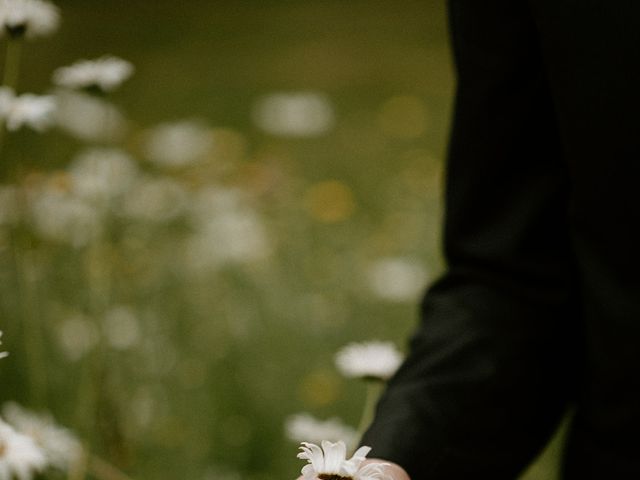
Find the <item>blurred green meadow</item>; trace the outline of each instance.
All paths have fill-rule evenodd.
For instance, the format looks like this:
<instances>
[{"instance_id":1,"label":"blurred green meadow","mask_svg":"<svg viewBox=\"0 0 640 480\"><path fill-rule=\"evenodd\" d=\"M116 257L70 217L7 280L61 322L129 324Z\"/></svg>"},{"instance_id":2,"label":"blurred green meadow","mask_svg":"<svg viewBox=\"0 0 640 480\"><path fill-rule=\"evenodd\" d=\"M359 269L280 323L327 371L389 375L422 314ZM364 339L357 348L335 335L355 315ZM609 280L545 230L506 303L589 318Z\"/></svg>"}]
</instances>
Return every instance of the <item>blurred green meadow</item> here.
<instances>
[{"instance_id":1,"label":"blurred green meadow","mask_svg":"<svg viewBox=\"0 0 640 480\"><path fill-rule=\"evenodd\" d=\"M62 21L58 34L24 44L17 92L53 93L64 108L57 127L40 134L25 128L4 135L0 166L0 327L9 357L0 363L0 399L51 412L59 423L73 429L91 450L134 478L223 480L292 478L302 465L295 457L297 445L285 438L283 425L290 414L307 411L320 418L338 417L356 426L365 396L363 385L343 379L333 366L335 351L350 341L384 339L403 347L415 321L421 292L443 267L439 247L442 168L454 85L443 0L203 1L70 0L58 2ZM104 99L75 98L51 85L52 71L80 59L89 59L116 54L135 65L133 77ZM122 170L103 172L94 166L117 150ZM89 198L77 204L73 184L85 184ZM543 464L531 478L553 478Z\"/></svg>"}]
</instances>

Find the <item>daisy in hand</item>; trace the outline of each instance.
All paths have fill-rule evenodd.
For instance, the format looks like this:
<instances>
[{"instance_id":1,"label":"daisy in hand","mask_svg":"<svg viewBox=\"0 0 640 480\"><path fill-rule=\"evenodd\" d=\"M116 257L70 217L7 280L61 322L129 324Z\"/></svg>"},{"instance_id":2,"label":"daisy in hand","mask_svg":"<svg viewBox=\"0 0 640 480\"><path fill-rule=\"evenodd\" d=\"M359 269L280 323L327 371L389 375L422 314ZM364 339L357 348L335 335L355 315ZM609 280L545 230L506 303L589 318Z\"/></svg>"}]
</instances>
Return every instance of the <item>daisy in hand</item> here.
<instances>
[{"instance_id":1,"label":"daisy in hand","mask_svg":"<svg viewBox=\"0 0 640 480\"><path fill-rule=\"evenodd\" d=\"M302 442L301 451L296 457L309 462L301 471L304 480L386 480L390 478L385 471L388 464L384 463L371 463L363 465L367 455L371 449L366 446L360 447L348 461L346 457L346 444L341 441L334 443L327 441L322 441L322 448L312 443Z\"/></svg>"}]
</instances>

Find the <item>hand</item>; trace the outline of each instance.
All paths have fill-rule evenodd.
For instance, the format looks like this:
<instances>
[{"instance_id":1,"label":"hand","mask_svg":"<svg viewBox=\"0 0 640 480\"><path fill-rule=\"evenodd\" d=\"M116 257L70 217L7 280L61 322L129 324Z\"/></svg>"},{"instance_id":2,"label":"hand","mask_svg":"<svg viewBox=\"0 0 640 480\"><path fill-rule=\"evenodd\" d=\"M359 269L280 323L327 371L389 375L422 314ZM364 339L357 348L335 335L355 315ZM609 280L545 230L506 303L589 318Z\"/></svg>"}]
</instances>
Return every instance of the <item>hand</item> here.
<instances>
[{"instance_id":1,"label":"hand","mask_svg":"<svg viewBox=\"0 0 640 480\"><path fill-rule=\"evenodd\" d=\"M404 469L398 465L392 462L387 461L380 459L367 459L363 464L372 463L387 463L390 465L386 469L386 473L388 474L389 480L411 480L410 478ZM299 476L297 480L303 480L303 476Z\"/></svg>"}]
</instances>

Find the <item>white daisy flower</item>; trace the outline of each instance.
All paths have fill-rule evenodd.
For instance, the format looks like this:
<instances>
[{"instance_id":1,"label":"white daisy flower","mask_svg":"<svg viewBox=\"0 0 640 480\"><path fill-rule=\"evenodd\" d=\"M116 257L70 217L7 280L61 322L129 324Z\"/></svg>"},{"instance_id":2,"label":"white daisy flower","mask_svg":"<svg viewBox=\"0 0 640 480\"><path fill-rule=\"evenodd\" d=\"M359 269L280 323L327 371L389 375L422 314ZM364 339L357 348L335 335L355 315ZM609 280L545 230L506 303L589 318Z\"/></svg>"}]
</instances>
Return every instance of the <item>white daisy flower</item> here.
<instances>
[{"instance_id":1,"label":"white daisy flower","mask_svg":"<svg viewBox=\"0 0 640 480\"><path fill-rule=\"evenodd\" d=\"M11 402L3 405L3 414L6 420L19 432L30 437L43 452L49 465L61 470L66 470L78 462L82 454L82 447L79 441L71 431L56 424L52 417L45 415L38 415L28 411L16 403Z\"/></svg>"},{"instance_id":2,"label":"white daisy flower","mask_svg":"<svg viewBox=\"0 0 640 480\"><path fill-rule=\"evenodd\" d=\"M6 352L0 352L0 358L4 358L4 357L8 356L8 353ZM0 333L0 337L1 339L3 333L1 330ZM1 340L0 342L0 346L2 344Z\"/></svg>"},{"instance_id":3,"label":"white daisy flower","mask_svg":"<svg viewBox=\"0 0 640 480\"><path fill-rule=\"evenodd\" d=\"M138 175L138 168L134 160L124 151L112 148L90 148L77 155L69 167L69 171L72 182L72 191L79 197L95 204L101 205L119 198L127 192L134 183Z\"/></svg>"},{"instance_id":4,"label":"white daisy flower","mask_svg":"<svg viewBox=\"0 0 640 480\"><path fill-rule=\"evenodd\" d=\"M98 89L99 91L106 92L114 90L132 75L134 71L133 65L129 62L119 58L111 56L107 56L94 60L81 60L69 66L56 69L53 75L53 80L56 85L73 89L82 89L89 90Z\"/></svg>"},{"instance_id":5,"label":"white daisy flower","mask_svg":"<svg viewBox=\"0 0 640 480\"><path fill-rule=\"evenodd\" d=\"M205 158L213 150L214 142L212 130L206 125L198 121L184 120L179 122L161 124L146 133L144 145L146 157L156 164L163 167L182 167L191 165Z\"/></svg>"},{"instance_id":6,"label":"white daisy flower","mask_svg":"<svg viewBox=\"0 0 640 480\"><path fill-rule=\"evenodd\" d=\"M335 358L336 365L343 375L350 378L360 378L367 379L386 380L391 377L402 363L403 357L396 347L391 342L371 341L372 342L353 343L349 344L338 351Z\"/></svg>"},{"instance_id":7,"label":"white daisy flower","mask_svg":"<svg viewBox=\"0 0 640 480\"><path fill-rule=\"evenodd\" d=\"M71 135L84 141L97 142L116 143L124 138L127 130L127 121L121 111L103 98L84 92L59 88L55 93L57 104L56 120L58 127Z\"/></svg>"},{"instance_id":8,"label":"white daisy flower","mask_svg":"<svg viewBox=\"0 0 640 480\"><path fill-rule=\"evenodd\" d=\"M41 0L0 0L0 37L6 33L13 38L19 38L25 36L28 38L33 38L46 36L55 32L59 25L60 19L57 7L51 3Z\"/></svg>"},{"instance_id":9,"label":"white daisy flower","mask_svg":"<svg viewBox=\"0 0 640 480\"><path fill-rule=\"evenodd\" d=\"M117 350L125 350L133 347L138 344L141 338L141 331L139 319L131 307L120 305L111 308L105 315L103 321L103 329L106 341L113 348Z\"/></svg>"},{"instance_id":10,"label":"white daisy flower","mask_svg":"<svg viewBox=\"0 0 640 480\"><path fill-rule=\"evenodd\" d=\"M35 231L45 239L67 243L76 248L85 246L102 233L103 227L99 213L96 207L85 200L70 192L55 186L48 185L31 192L29 202L31 217Z\"/></svg>"},{"instance_id":11,"label":"white daisy flower","mask_svg":"<svg viewBox=\"0 0 640 480\"><path fill-rule=\"evenodd\" d=\"M299 137L315 137L326 133L335 125L335 116L332 104L326 95L314 92L285 92L268 95L259 99L254 106L252 113L253 120L258 127L269 134L280 136Z\"/></svg>"},{"instance_id":12,"label":"white daisy flower","mask_svg":"<svg viewBox=\"0 0 640 480\"><path fill-rule=\"evenodd\" d=\"M56 108L56 104L54 98L48 95L42 96L31 94L24 94L15 98L12 106L6 118L7 130L14 131L19 129L23 126L28 126L37 131L42 132L54 124L54 113Z\"/></svg>"},{"instance_id":13,"label":"white daisy flower","mask_svg":"<svg viewBox=\"0 0 640 480\"><path fill-rule=\"evenodd\" d=\"M42 470L46 467L47 463L45 455L32 439L26 435L17 432L10 426L0 419L0 480L11 480L15 478L19 480L31 480L34 474Z\"/></svg>"},{"instance_id":14,"label":"white daisy flower","mask_svg":"<svg viewBox=\"0 0 640 480\"><path fill-rule=\"evenodd\" d=\"M417 297L422 294L428 279L428 272L420 262L410 258L396 257L390 257L377 260L371 264L367 271L367 278L369 286L372 292L382 299L394 302L414 302Z\"/></svg>"},{"instance_id":15,"label":"white daisy flower","mask_svg":"<svg viewBox=\"0 0 640 480\"><path fill-rule=\"evenodd\" d=\"M168 177L149 177L144 177L133 186L124 198L121 213L125 217L148 222L162 222L174 219L184 213L189 203L189 193L180 183Z\"/></svg>"},{"instance_id":16,"label":"white daisy flower","mask_svg":"<svg viewBox=\"0 0 640 480\"><path fill-rule=\"evenodd\" d=\"M70 360L74 362L80 360L94 348L98 344L100 335L93 321L82 314L74 312L61 321L56 330L58 344L63 354Z\"/></svg>"},{"instance_id":17,"label":"white daisy flower","mask_svg":"<svg viewBox=\"0 0 640 480\"><path fill-rule=\"evenodd\" d=\"M384 480L390 478L385 473L386 463L371 463L362 465L371 448L367 446L360 447L348 461L346 457L346 445L341 441L334 443L327 441L322 441L322 448L312 443L302 442L301 451L296 457L310 462L302 468L301 472L305 480L313 480L317 478L323 480Z\"/></svg>"},{"instance_id":18,"label":"white daisy flower","mask_svg":"<svg viewBox=\"0 0 640 480\"><path fill-rule=\"evenodd\" d=\"M209 186L197 192L191 205L191 221L195 233L185 241L186 264L195 273L203 273L215 270L223 265L258 262L272 255L273 247L265 221L258 210L254 208L246 194L238 189Z\"/></svg>"},{"instance_id":19,"label":"white daisy flower","mask_svg":"<svg viewBox=\"0 0 640 480\"><path fill-rule=\"evenodd\" d=\"M337 418L331 418L327 420L318 420L311 415L306 413L301 413L287 417L285 424L285 433L289 439L298 442L305 441L309 441L313 443L319 443L323 440L340 441L344 441L348 448L355 447L358 437L356 430L350 426L346 425Z\"/></svg>"},{"instance_id":20,"label":"white daisy flower","mask_svg":"<svg viewBox=\"0 0 640 480\"><path fill-rule=\"evenodd\" d=\"M43 131L50 127L54 122L54 115L56 108L56 103L54 97L47 95L42 96L31 94L23 94L18 96L10 89L6 87L0 87L0 120L5 120L8 131L14 131L19 129L24 126L28 126L37 131Z\"/></svg>"},{"instance_id":21,"label":"white daisy flower","mask_svg":"<svg viewBox=\"0 0 640 480\"><path fill-rule=\"evenodd\" d=\"M197 227L200 229L187 239L184 252L186 256L186 264L195 273L204 273L217 270L220 266L257 262L266 258L271 254L272 248L263 220L257 213L249 209L227 212L211 216L207 223Z\"/></svg>"}]
</instances>

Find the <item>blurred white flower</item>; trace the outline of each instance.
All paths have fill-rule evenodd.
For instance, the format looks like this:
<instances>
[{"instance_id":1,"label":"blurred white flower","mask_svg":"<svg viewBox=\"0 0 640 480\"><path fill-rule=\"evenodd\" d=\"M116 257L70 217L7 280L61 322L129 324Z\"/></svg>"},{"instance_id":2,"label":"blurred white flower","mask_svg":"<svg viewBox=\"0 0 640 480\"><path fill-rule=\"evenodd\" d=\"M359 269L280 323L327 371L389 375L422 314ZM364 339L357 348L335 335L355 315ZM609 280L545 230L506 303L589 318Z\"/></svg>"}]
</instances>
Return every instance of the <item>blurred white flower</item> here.
<instances>
[{"instance_id":1,"label":"blurred white flower","mask_svg":"<svg viewBox=\"0 0 640 480\"><path fill-rule=\"evenodd\" d=\"M384 480L390 478L385 473L387 463L371 463L362 465L371 448L367 446L360 447L348 461L346 457L346 445L342 442L333 443L329 441L321 441L322 448L312 443L302 442L301 452L296 456L300 459L307 460L308 464L304 466L301 472L305 480L314 480L318 478L341 480Z\"/></svg>"},{"instance_id":2,"label":"blurred white flower","mask_svg":"<svg viewBox=\"0 0 640 480\"><path fill-rule=\"evenodd\" d=\"M56 330L58 343L63 352L69 360L74 361L79 360L95 347L99 340L99 335L93 323L87 318L80 314L74 314L63 320Z\"/></svg>"},{"instance_id":3,"label":"blurred white flower","mask_svg":"<svg viewBox=\"0 0 640 480\"><path fill-rule=\"evenodd\" d=\"M428 280L428 273L424 267L415 260L401 257L393 257L378 260L372 263L367 271L369 286L373 293L386 300L397 302L410 301L414 301L423 291Z\"/></svg>"},{"instance_id":4,"label":"blurred white flower","mask_svg":"<svg viewBox=\"0 0 640 480\"><path fill-rule=\"evenodd\" d=\"M120 305L111 308L106 312L103 322L103 331L109 345L115 349L120 350L126 350L137 344L140 339L140 330L138 318L130 307Z\"/></svg>"},{"instance_id":5,"label":"blurred white flower","mask_svg":"<svg viewBox=\"0 0 640 480\"><path fill-rule=\"evenodd\" d=\"M210 185L197 190L191 209L191 217L195 227L206 224L211 217L221 213L236 211L248 208L246 205L246 197L240 189Z\"/></svg>"},{"instance_id":6,"label":"blurred white flower","mask_svg":"<svg viewBox=\"0 0 640 480\"><path fill-rule=\"evenodd\" d=\"M152 389L148 386L139 386L129 402L129 406L128 410L130 414L130 421L136 430L141 431L148 428L152 425L155 418L158 418L158 400Z\"/></svg>"},{"instance_id":7,"label":"blurred white flower","mask_svg":"<svg viewBox=\"0 0 640 480\"><path fill-rule=\"evenodd\" d=\"M81 92L62 89L58 89L55 94L57 104L56 117L57 126L77 138L86 141L115 141L121 139L126 132L127 122L120 110L110 103L101 98Z\"/></svg>"},{"instance_id":8,"label":"blurred white flower","mask_svg":"<svg viewBox=\"0 0 640 480\"><path fill-rule=\"evenodd\" d=\"M252 117L258 127L268 133L275 135L298 137L310 137L322 135L331 129L336 121L333 108L327 96L319 93L309 92L301 92L299 93L278 93L266 96L258 100L253 108Z\"/></svg>"},{"instance_id":9,"label":"blurred white flower","mask_svg":"<svg viewBox=\"0 0 640 480\"><path fill-rule=\"evenodd\" d=\"M114 90L132 75L134 71L133 65L129 62L119 58L111 56L107 56L93 60L81 60L69 66L56 69L53 75L53 81L56 85L73 89L97 89L104 92L108 92Z\"/></svg>"},{"instance_id":10,"label":"blurred white flower","mask_svg":"<svg viewBox=\"0 0 640 480\"><path fill-rule=\"evenodd\" d=\"M41 0L0 0L0 37L4 35L5 33L14 38L18 38L24 36L28 38L35 38L50 35L56 31L60 23L60 19L57 7L51 3Z\"/></svg>"},{"instance_id":11,"label":"blurred white flower","mask_svg":"<svg viewBox=\"0 0 640 480\"><path fill-rule=\"evenodd\" d=\"M250 262L263 259L268 256L271 250L264 225L262 221L257 214L249 210L244 211L226 212L211 217L188 242L187 253L189 264L197 270L213 269L224 264Z\"/></svg>"},{"instance_id":12,"label":"blurred white flower","mask_svg":"<svg viewBox=\"0 0 640 480\"><path fill-rule=\"evenodd\" d=\"M42 132L51 126L54 121L54 114L56 107L55 99L51 96L41 96L30 94L24 94L15 98L11 108L6 118L7 129L11 131L17 130L23 126L28 126L37 131Z\"/></svg>"},{"instance_id":13,"label":"blurred white flower","mask_svg":"<svg viewBox=\"0 0 640 480\"><path fill-rule=\"evenodd\" d=\"M312 443L319 443L323 440L338 441L343 441L349 449L355 447L358 437L356 430L350 426L346 425L337 418L333 418L326 420L319 420L307 413L300 413L288 417L285 422L285 431L287 438L296 442L309 441Z\"/></svg>"},{"instance_id":14,"label":"blurred white flower","mask_svg":"<svg viewBox=\"0 0 640 480\"><path fill-rule=\"evenodd\" d=\"M185 188L178 182L168 177L144 177L133 186L123 199L121 213L126 217L143 221L156 222L170 221L184 213L188 204L189 194Z\"/></svg>"},{"instance_id":15,"label":"blurred white flower","mask_svg":"<svg viewBox=\"0 0 640 480\"><path fill-rule=\"evenodd\" d=\"M126 153L120 150L111 148L92 148L80 153L72 162L69 168L72 184L72 190L79 197L103 206L107 203L115 200L128 191L135 181L138 174L138 168L133 159Z\"/></svg>"},{"instance_id":16,"label":"blurred white flower","mask_svg":"<svg viewBox=\"0 0 640 480\"><path fill-rule=\"evenodd\" d=\"M36 232L46 239L66 243L76 248L85 246L101 234L103 227L99 213L95 207L71 192L47 185L31 193L30 210L33 223Z\"/></svg>"},{"instance_id":17,"label":"blurred white flower","mask_svg":"<svg viewBox=\"0 0 640 480\"><path fill-rule=\"evenodd\" d=\"M58 425L50 415L36 414L25 409L16 403L10 402L3 405L3 416L17 431L31 438L42 450L50 466L64 471L77 464L82 454L82 445L71 431Z\"/></svg>"},{"instance_id":18,"label":"blurred white flower","mask_svg":"<svg viewBox=\"0 0 640 480\"><path fill-rule=\"evenodd\" d=\"M240 190L228 188L207 187L198 193L192 206L191 220L196 233L187 241L186 252L188 264L196 271L207 271L229 263L240 263L258 261L267 257L272 249L263 220L251 206Z\"/></svg>"},{"instance_id":19,"label":"blurred white flower","mask_svg":"<svg viewBox=\"0 0 640 480\"><path fill-rule=\"evenodd\" d=\"M335 359L336 365L342 374L350 378L356 378L385 380L391 377L402 363L403 356L392 342L370 341L372 342L352 343L348 344L337 352Z\"/></svg>"},{"instance_id":20,"label":"blurred white flower","mask_svg":"<svg viewBox=\"0 0 640 480\"><path fill-rule=\"evenodd\" d=\"M56 103L54 97L49 95L42 96L31 94L24 94L16 96L14 92L7 87L0 87L0 119L4 121L8 130L13 131L17 130L24 126L28 126L37 131L43 131L50 127L54 122L54 115L56 108Z\"/></svg>"},{"instance_id":21,"label":"blurred white flower","mask_svg":"<svg viewBox=\"0 0 640 480\"><path fill-rule=\"evenodd\" d=\"M0 352L0 358L4 358L4 357L8 356L8 352ZM1 330L0 333L0 337L1 339L3 333ZM0 339L0 341L0 346L2 343Z\"/></svg>"},{"instance_id":22,"label":"blurred white flower","mask_svg":"<svg viewBox=\"0 0 640 480\"><path fill-rule=\"evenodd\" d=\"M177 122L160 124L146 133L144 144L145 154L148 159L160 166L167 167L181 167L190 165L203 159L211 152L214 144L213 133L209 127L197 121L189 120L184 120Z\"/></svg>"},{"instance_id":23,"label":"blurred white flower","mask_svg":"<svg viewBox=\"0 0 640 480\"><path fill-rule=\"evenodd\" d=\"M43 470L47 466L47 461L44 453L31 438L23 434L17 432L8 424L0 419L0 480L11 480L15 478L19 480L31 480L36 472Z\"/></svg>"},{"instance_id":24,"label":"blurred white flower","mask_svg":"<svg viewBox=\"0 0 640 480\"><path fill-rule=\"evenodd\" d=\"M0 185L0 226L14 225L19 220L19 211L17 197L17 188L12 185Z\"/></svg>"}]
</instances>

